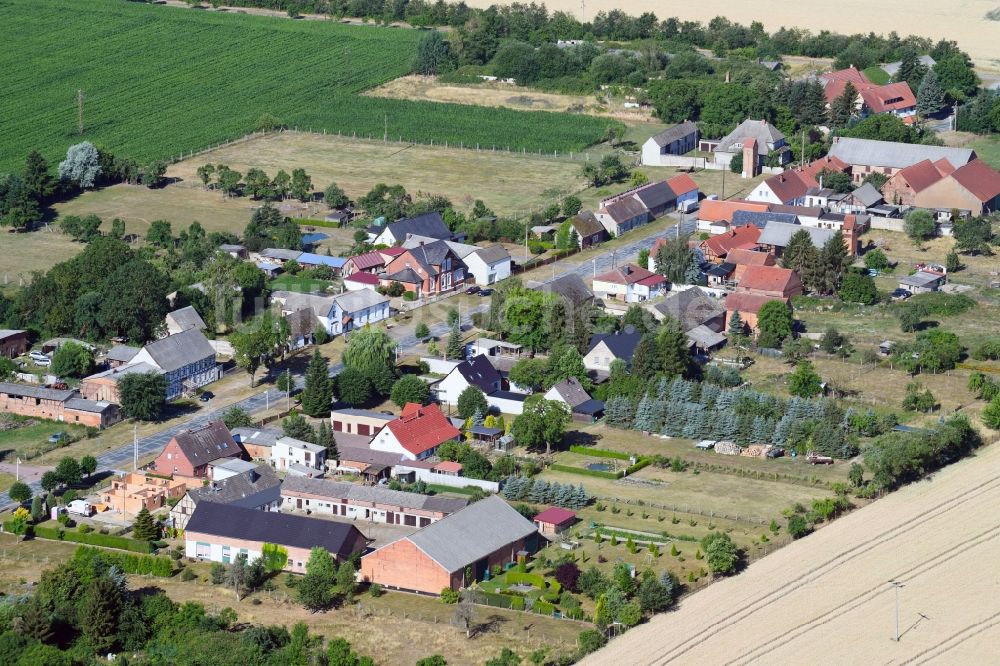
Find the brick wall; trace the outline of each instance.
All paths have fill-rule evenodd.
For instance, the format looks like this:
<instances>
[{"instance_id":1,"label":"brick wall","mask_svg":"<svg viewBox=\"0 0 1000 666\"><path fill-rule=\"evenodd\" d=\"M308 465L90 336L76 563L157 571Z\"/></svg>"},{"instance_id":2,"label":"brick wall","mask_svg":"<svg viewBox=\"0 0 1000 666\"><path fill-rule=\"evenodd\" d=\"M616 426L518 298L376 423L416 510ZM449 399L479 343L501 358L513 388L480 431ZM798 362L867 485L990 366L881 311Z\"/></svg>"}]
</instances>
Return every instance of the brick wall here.
<instances>
[{"instance_id":1,"label":"brick wall","mask_svg":"<svg viewBox=\"0 0 1000 666\"><path fill-rule=\"evenodd\" d=\"M443 588L453 586L451 575L407 539L401 539L363 557L361 561L361 572L363 580L376 583L388 587L434 594L439 594Z\"/></svg>"}]
</instances>

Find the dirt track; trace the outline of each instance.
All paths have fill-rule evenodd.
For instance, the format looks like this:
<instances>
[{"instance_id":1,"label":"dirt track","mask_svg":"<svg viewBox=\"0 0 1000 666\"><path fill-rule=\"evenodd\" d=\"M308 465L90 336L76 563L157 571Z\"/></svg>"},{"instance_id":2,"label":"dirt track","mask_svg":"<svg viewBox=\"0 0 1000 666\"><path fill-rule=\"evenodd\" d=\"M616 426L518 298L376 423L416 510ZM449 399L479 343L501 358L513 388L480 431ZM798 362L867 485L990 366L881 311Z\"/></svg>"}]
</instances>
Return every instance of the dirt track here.
<instances>
[{"instance_id":1,"label":"dirt track","mask_svg":"<svg viewBox=\"0 0 1000 666\"><path fill-rule=\"evenodd\" d=\"M680 608L632 631L583 662L587 664L726 664L986 664L1000 661L1000 517L1000 446L994 446L940 473L932 480L907 487L752 565L741 576L718 583L684 601ZM900 643L893 641L895 602L890 580L901 581L899 620Z\"/></svg>"}]
</instances>

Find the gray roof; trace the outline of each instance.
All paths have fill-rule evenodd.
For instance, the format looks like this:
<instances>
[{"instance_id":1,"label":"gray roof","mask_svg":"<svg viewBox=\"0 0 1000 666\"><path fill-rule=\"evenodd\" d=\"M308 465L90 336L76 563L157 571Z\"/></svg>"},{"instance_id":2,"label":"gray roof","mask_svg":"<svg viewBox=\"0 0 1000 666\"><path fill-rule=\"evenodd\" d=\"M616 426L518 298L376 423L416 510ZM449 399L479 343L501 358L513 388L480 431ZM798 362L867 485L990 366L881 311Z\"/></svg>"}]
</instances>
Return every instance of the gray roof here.
<instances>
[{"instance_id":1,"label":"gray roof","mask_svg":"<svg viewBox=\"0 0 1000 666\"><path fill-rule=\"evenodd\" d=\"M414 533L407 538L429 557L450 573L462 570L468 565L482 559L508 545L533 534L537 528L500 497L493 495L470 505L463 509Z\"/></svg>"},{"instance_id":2,"label":"gray roof","mask_svg":"<svg viewBox=\"0 0 1000 666\"><path fill-rule=\"evenodd\" d=\"M772 124L765 121L749 119L744 121L739 125L732 132L721 139L716 149L717 152L736 152L742 150L742 146L738 148L733 144L742 144L746 138L754 138L757 142L757 151L759 155L767 155L770 149L767 144L774 144L784 139L784 135Z\"/></svg>"},{"instance_id":3,"label":"gray roof","mask_svg":"<svg viewBox=\"0 0 1000 666\"><path fill-rule=\"evenodd\" d=\"M319 545L342 559L363 548L366 540L354 525L333 521L268 511L260 511L233 505L210 502L201 502L192 515L186 529L187 533L199 533L257 542L262 542L309 549Z\"/></svg>"},{"instance_id":4,"label":"gray roof","mask_svg":"<svg viewBox=\"0 0 1000 666\"><path fill-rule=\"evenodd\" d=\"M0 382L0 393L15 396L19 396L64 402L70 399L76 392L72 390L52 389L32 385L12 383Z\"/></svg>"},{"instance_id":5,"label":"gray roof","mask_svg":"<svg viewBox=\"0 0 1000 666\"><path fill-rule=\"evenodd\" d=\"M840 138L835 140L828 154L831 157L835 157L850 165L856 165L902 169L926 160L934 162L946 158L956 169L975 159L976 155L973 149L915 144L909 144L853 138Z\"/></svg>"},{"instance_id":6,"label":"gray roof","mask_svg":"<svg viewBox=\"0 0 1000 666\"><path fill-rule=\"evenodd\" d=\"M912 275L901 277L898 283L916 287L925 287L943 279L943 277L926 271L918 271Z\"/></svg>"},{"instance_id":7,"label":"gray roof","mask_svg":"<svg viewBox=\"0 0 1000 666\"><path fill-rule=\"evenodd\" d=\"M866 208L874 206L885 201L881 192L870 183L865 183L853 191L853 196Z\"/></svg>"},{"instance_id":8,"label":"gray roof","mask_svg":"<svg viewBox=\"0 0 1000 666\"><path fill-rule=\"evenodd\" d=\"M409 509L453 513L463 508L468 504L468 500L438 497L409 492L393 490L376 486L367 486L351 483L301 477L287 477L282 486L282 495L297 493L313 494L332 499L347 499L351 501L386 504Z\"/></svg>"},{"instance_id":9,"label":"gray roof","mask_svg":"<svg viewBox=\"0 0 1000 666\"><path fill-rule=\"evenodd\" d=\"M285 436L278 439L275 443L288 446L290 448L300 449L312 452L318 452L325 451L325 446L320 445L290 437Z\"/></svg>"},{"instance_id":10,"label":"gray roof","mask_svg":"<svg viewBox=\"0 0 1000 666\"><path fill-rule=\"evenodd\" d=\"M401 454L374 450L367 447L356 446L340 445L341 438L352 436L347 434L338 432L335 436L338 442L338 448L337 463L346 460L354 462L362 462L370 464L388 466L394 465L400 463L403 458Z\"/></svg>"},{"instance_id":11,"label":"gray roof","mask_svg":"<svg viewBox=\"0 0 1000 666\"><path fill-rule=\"evenodd\" d=\"M678 322L684 331L688 331L724 314L725 310L718 300L709 296L697 286L678 292L671 292L662 301L650 306L663 316L669 316Z\"/></svg>"},{"instance_id":12,"label":"gray roof","mask_svg":"<svg viewBox=\"0 0 1000 666\"><path fill-rule=\"evenodd\" d=\"M219 468L238 474L244 473L254 469L258 465L247 461L236 458L226 458L210 463L213 467L219 469Z\"/></svg>"},{"instance_id":13,"label":"gray roof","mask_svg":"<svg viewBox=\"0 0 1000 666\"><path fill-rule=\"evenodd\" d=\"M474 252L485 264L490 264L510 259L510 255L502 245L498 244L479 249Z\"/></svg>"},{"instance_id":14,"label":"gray roof","mask_svg":"<svg viewBox=\"0 0 1000 666\"><path fill-rule=\"evenodd\" d=\"M397 418L393 415L385 414L377 411L352 408L344 408L331 411L331 416L335 414L341 414L351 416L359 416L387 421Z\"/></svg>"},{"instance_id":15,"label":"gray roof","mask_svg":"<svg viewBox=\"0 0 1000 666\"><path fill-rule=\"evenodd\" d=\"M15 329L0 329L0 339L4 339L11 336L24 333L27 331Z\"/></svg>"},{"instance_id":16,"label":"gray roof","mask_svg":"<svg viewBox=\"0 0 1000 666\"><path fill-rule=\"evenodd\" d=\"M79 411L98 413L103 413L111 408L116 406L112 403L105 401L97 401L79 398L71 398L66 401L65 406L68 409L73 409Z\"/></svg>"},{"instance_id":17,"label":"gray roof","mask_svg":"<svg viewBox=\"0 0 1000 666\"><path fill-rule=\"evenodd\" d=\"M286 261L289 260L296 260L303 254L301 250L296 250L276 248L268 248L260 251L260 256L270 259L274 259Z\"/></svg>"},{"instance_id":18,"label":"gray roof","mask_svg":"<svg viewBox=\"0 0 1000 666\"><path fill-rule=\"evenodd\" d=\"M453 235L444 222L439 212L435 211L418 216L398 221L390 224L386 227L397 241L405 240L408 236L413 235L425 236L438 239L451 239Z\"/></svg>"},{"instance_id":19,"label":"gray roof","mask_svg":"<svg viewBox=\"0 0 1000 666\"><path fill-rule=\"evenodd\" d=\"M202 501L227 504L254 509L280 500L280 492L281 482L273 468L268 465L259 465L248 471L214 482L209 485L188 490L188 494L196 506Z\"/></svg>"},{"instance_id":20,"label":"gray roof","mask_svg":"<svg viewBox=\"0 0 1000 666\"><path fill-rule=\"evenodd\" d=\"M665 206L671 202L675 201L677 196L669 186L666 181L659 181L639 188L632 195L648 209L652 209Z\"/></svg>"},{"instance_id":21,"label":"gray roof","mask_svg":"<svg viewBox=\"0 0 1000 666\"><path fill-rule=\"evenodd\" d=\"M106 353L106 358L111 361L127 362L131 360L141 349L137 347L122 345L115 345Z\"/></svg>"},{"instance_id":22,"label":"gray roof","mask_svg":"<svg viewBox=\"0 0 1000 666\"><path fill-rule=\"evenodd\" d=\"M585 303L593 301L594 295L580 276L576 273L570 273L540 285L537 290L547 293L554 293L562 296L575 306L579 306Z\"/></svg>"},{"instance_id":23,"label":"gray roof","mask_svg":"<svg viewBox=\"0 0 1000 666\"><path fill-rule=\"evenodd\" d=\"M301 310L311 308L317 316L327 316L332 309L335 297L331 295L309 294L279 290L272 293L272 299L281 302L284 310L293 311Z\"/></svg>"},{"instance_id":24,"label":"gray roof","mask_svg":"<svg viewBox=\"0 0 1000 666\"><path fill-rule=\"evenodd\" d=\"M359 289L361 290L349 291L335 297L335 300L345 312L352 313L368 308L389 302L389 298L379 293L372 289Z\"/></svg>"},{"instance_id":25,"label":"gray roof","mask_svg":"<svg viewBox=\"0 0 1000 666\"><path fill-rule=\"evenodd\" d=\"M385 277L386 279L403 283L407 283L411 284L416 283L422 283L423 279L419 276L415 270L411 268L406 268Z\"/></svg>"},{"instance_id":26,"label":"gray roof","mask_svg":"<svg viewBox=\"0 0 1000 666\"><path fill-rule=\"evenodd\" d=\"M722 333L714 331L706 326L700 325L686 332L686 335L689 341L703 348L711 348L723 343L727 337Z\"/></svg>"},{"instance_id":27,"label":"gray roof","mask_svg":"<svg viewBox=\"0 0 1000 666\"><path fill-rule=\"evenodd\" d=\"M674 125L659 133L651 137L651 140L661 147L690 135L698 132L698 127L694 122L688 121Z\"/></svg>"},{"instance_id":28,"label":"gray roof","mask_svg":"<svg viewBox=\"0 0 1000 666\"><path fill-rule=\"evenodd\" d=\"M214 359L215 351L201 331L197 329L190 329L147 344L143 349L163 371L169 372L210 357Z\"/></svg>"},{"instance_id":29,"label":"gray roof","mask_svg":"<svg viewBox=\"0 0 1000 666\"><path fill-rule=\"evenodd\" d=\"M606 232L605 230L592 211L582 211L570 219L571 224L579 236L583 237L587 237Z\"/></svg>"},{"instance_id":30,"label":"gray roof","mask_svg":"<svg viewBox=\"0 0 1000 666\"><path fill-rule=\"evenodd\" d=\"M196 468L222 458L233 457L240 457L244 454L222 421L213 421L199 428L183 431L175 435L173 439L191 464Z\"/></svg>"},{"instance_id":31,"label":"gray roof","mask_svg":"<svg viewBox=\"0 0 1000 666\"><path fill-rule=\"evenodd\" d=\"M762 230L757 242L762 245L773 245L779 247L786 247L790 239L796 232L803 230L808 233L814 246L820 248L835 234L836 230L818 228L772 221Z\"/></svg>"},{"instance_id":32,"label":"gray roof","mask_svg":"<svg viewBox=\"0 0 1000 666\"><path fill-rule=\"evenodd\" d=\"M602 341L616 358L627 362L630 361L639 342L642 336L639 332L632 330L630 331L620 331L613 333L597 333L592 335L588 349L588 352L594 349Z\"/></svg>"},{"instance_id":33,"label":"gray roof","mask_svg":"<svg viewBox=\"0 0 1000 666\"><path fill-rule=\"evenodd\" d=\"M308 307L291 312L283 318L289 323L289 330L292 341L310 336L318 324L318 320L312 307Z\"/></svg>"},{"instance_id":34,"label":"gray roof","mask_svg":"<svg viewBox=\"0 0 1000 666\"><path fill-rule=\"evenodd\" d=\"M219 250L225 252L241 252L245 250L245 246L237 244L220 244L218 247Z\"/></svg>"},{"instance_id":35,"label":"gray roof","mask_svg":"<svg viewBox=\"0 0 1000 666\"><path fill-rule=\"evenodd\" d=\"M440 266L447 257L451 255L458 257L457 253L443 240L436 240L436 241L422 244L412 248L408 248L410 255L416 261L430 274L437 274L436 266Z\"/></svg>"},{"instance_id":36,"label":"gray roof","mask_svg":"<svg viewBox=\"0 0 1000 666\"><path fill-rule=\"evenodd\" d=\"M591 399L590 395L584 390L578 379L573 376L556 384L552 387L569 406L573 408Z\"/></svg>"},{"instance_id":37,"label":"gray roof","mask_svg":"<svg viewBox=\"0 0 1000 666\"><path fill-rule=\"evenodd\" d=\"M240 427L232 429L231 433L236 440L241 443L248 443L260 446L272 446L277 440L284 436L282 430L278 428L267 428Z\"/></svg>"},{"instance_id":38,"label":"gray roof","mask_svg":"<svg viewBox=\"0 0 1000 666\"><path fill-rule=\"evenodd\" d=\"M160 369L145 362L141 362L117 367L88 376L85 379L109 378L116 381L122 376L128 374L153 372L159 374L164 373Z\"/></svg>"},{"instance_id":39,"label":"gray roof","mask_svg":"<svg viewBox=\"0 0 1000 666\"><path fill-rule=\"evenodd\" d=\"M881 65L881 69L887 73L891 77L895 77L899 70L902 64L902 61L892 62ZM928 68L932 68L937 62L929 55L922 55L918 57L918 62Z\"/></svg>"},{"instance_id":40,"label":"gray roof","mask_svg":"<svg viewBox=\"0 0 1000 666\"><path fill-rule=\"evenodd\" d=\"M632 197L627 197L611 203L604 207L603 212L610 216L617 223L621 223L645 215L650 214L648 208L640 201Z\"/></svg>"},{"instance_id":41,"label":"gray roof","mask_svg":"<svg viewBox=\"0 0 1000 666\"><path fill-rule=\"evenodd\" d=\"M500 374L485 355L479 354L472 359L461 362L452 370L457 372L465 379L468 384L475 386L487 394L495 390L493 385L502 380Z\"/></svg>"},{"instance_id":42,"label":"gray roof","mask_svg":"<svg viewBox=\"0 0 1000 666\"><path fill-rule=\"evenodd\" d=\"M764 211L737 210L733 212L732 221L732 227L737 227L751 224L759 228L763 229L772 221L784 222L794 224L798 222L798 217L792 213L788 213Z\"/></svg>"},{"instance_id":43,"label":"gray roof","mask_svg":"<svg viewBox=\"0 0 1000 666\"><path fill-rule=\"evenodd\" d=\"M193 306L187 306L171 312L166 315L166 318L173 321L182 331L193 328L202 329L206 328L205 322Z\"/></svg>"}]
</instances>

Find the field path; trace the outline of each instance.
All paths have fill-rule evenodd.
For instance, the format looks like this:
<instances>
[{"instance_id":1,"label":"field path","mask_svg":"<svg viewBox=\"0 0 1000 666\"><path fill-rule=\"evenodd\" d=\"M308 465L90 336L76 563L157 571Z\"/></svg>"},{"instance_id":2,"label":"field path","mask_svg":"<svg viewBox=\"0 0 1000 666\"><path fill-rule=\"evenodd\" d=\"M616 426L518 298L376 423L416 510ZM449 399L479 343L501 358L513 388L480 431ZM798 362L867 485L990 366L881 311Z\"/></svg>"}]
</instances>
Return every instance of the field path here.
<instances>
[{"instance_id":1,"label":"field path","mask_svg":"<svg viewBox=\"0 0 1000 666\"><path fill-rule=\"evenodd\" d=\"M1000 557L1000 447L993 446L921 483L915 484L852 514L750 566L742 575L719 582L685 600L676 612L663 615L623 636L583 664L751 664L942 664L989 663L997 658L996 645L1000 638L1000 577L995 566ZM890 580L900 581L899 643L895 643L895 599Z\"/></svg>"}]
</instances>

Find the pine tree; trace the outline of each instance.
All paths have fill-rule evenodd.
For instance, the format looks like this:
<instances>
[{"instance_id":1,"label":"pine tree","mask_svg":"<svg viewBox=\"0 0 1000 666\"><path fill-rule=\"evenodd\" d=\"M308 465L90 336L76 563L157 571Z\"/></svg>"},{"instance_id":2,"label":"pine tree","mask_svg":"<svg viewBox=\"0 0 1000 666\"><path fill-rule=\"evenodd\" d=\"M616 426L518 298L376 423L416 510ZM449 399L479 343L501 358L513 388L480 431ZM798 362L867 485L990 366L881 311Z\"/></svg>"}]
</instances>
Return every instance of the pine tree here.
<instances>
[{"instance_id":1,"label":"pine tree","mask_svg":"<svg viewBox=\"0 0 1000 666\"><path fill-rule=\"evenodd\" d=\"M548 483L538 477L534 481L528 494L528 498L535 503L544 503L548 488Z\"/></svg>"},{"instance_id":2,"label":"pine tree","mask_svg":"<svg viewBox=\"0 0 1000 666\"><path fill-rule=\"evenodd\" d=\"M685 437L691 439L701 439L702 424L699 423L699 419L702 415L703 409L700 405L690 403L685 406L682 434Z\"/></svg>"},{"instance_id":3,"label":"pine tree","mask_svg":"<svg viewBox=\"0 0 1000 666\"><path fill-rule=\"evenodd\" d=\"M651 432L655 431L655 427L653 411L653 405L648 393L646 393L639 403L632 425L633 429L647 432Z\"/></svg>"},{"instance_id":4,"label":"pine tree","mask_svg":"<svg viewBox=\"0 0 1000 666\"><path fill-rule=\"evenodd\" d=\"M669 380L665 377L661 377L658 385L657 392L657 399L660 401L664 401L669 398L670 384Z\"/></svg>"},{"instance_id":5,"label":"pine tree","mask_svg":"<svg viewBox=\"0 0 1000 666\"><path fill-rule=\"evenodd\" d=\"M938 112L945 104L945 94L941 87L936 73L931 69L927 73L922 80L917 93L917 110L920 115L924 117L932 115Z\"/></svg>"},{"instance_id":6,"label":"pine tree","mask_svg":"<svg viewBox=\"0 0 1000 666\"><path fill-rule=\"evenodd\" d=\"M858 95L858 91L852 83L847 82L842 94L833 100L830 111L830 125L835 128L843 128L847 126L856 111L856 102Z\"/></svg>"},{"instance_id":7,"label":"pine tree","mask_svg":"<svg viewBox=\"0 0 1000 666\"><path fill-rule=\"evenodd\" d=\"M773 444L781 446L787 442L791 431L792 424L795 422L795 419L791 414L787 413L779 419L774 428L771 438Z\"/></svg>"},{"instance_id":8,"label":"pine tree","mask_svg":"<svg viewBox=\"0 0 1000 666\"><path fill-rule=\"evenodd\" d=\"M606 420L609 426L619 428L627 428L631 425L633 418L631 403L626 396L614 396L608 402L606 408Z\"/></svg>"},{"instance_id":9,"label":"pine tree","mask_svg":"<svg viewBox=\"0 0 1000 666\"><path fill-rule=\"evenodd\" d=\"M96 653L107 653L115 644L119 616L121 612L122 602L121 592L116 583L106 576L97 579L89 586L79 605L80 628L88 646Z\"/></svg>"},{"instance_id":10,"label":"pine tree","mask_svg":"<svg viewBox=\"0 0 1000 666\"><path fill-rule=\"evenodd\" d=\"M767 420L765 417L759 415L754 417L751 436L752 442L762 444L768 442L770 439L770 433L771 429Z\"/></svg>"},{"instance_id":11,"label":"pine tree","mask_svg":"<svg viewBox=\"0 0 1000 666\"><path fill-rule=\"evenodd\" d=\"M715 400L715 409L718 411L728 411L734 409L737 399L737 395L735 391L729 390L721 390Z\"/></svg>"},{"instance_id":12,"label":"pine tree","mask_svg":"<svg viewBox=\"0 0 1000 666\"><path fill-rule=\"evenodd\" d=\"M133 534L135 538L140 541L154 541L160 538L160 531L158 526L155 522L147 508L144 506L137 515L133 528Z\"/></svg>"},{"instance_id":13,"label":"pine tree","mask_svg":"<svg viewBox=\"0 0 1000 666\"><path fill-rule=\"evenodd\" d=\"M716 417L710 425L712 429L713 437L720 440L727 440L731 441L736 439L738 432L738 422L737 415L732 411L727 411Z\"/></svg>"},{"instance_id":14,"label":"pine tree","mask_svg":"<svg viewBox=\"0 0 1000 666\"><path fill-rule=\"evenodd\" d=\"M720 393L719 387L713 384L703 384L700 391L699 402L707 408L712 408Z\"/></svg>"},{"instance_id":15,"label":"pine tree","mask_svg":"<svg viewBox=\"0 0 1000 666\"><path fill-rule=\"evenodd\" d=\"M826 125L829 119L826 107L826 100L823 87L817 79L806 83L801 100L795 114L802 125L813 125L817 126Z\"/></svg>"},{"instance_id":16,"label":"pine tree","mask_svg":"<svg viewBox=\"0 0 1000 666\"><path fill-rule=\"evenodd\" d=\"M663 399L655 399L652 404L652 427L649 432L658 432L663 426L666 417L667 405L667 401Z\"/></svg>"},{"instance_id":17,"label":"pine tree","mask_svg":"<svg viewBox=\"0 0 1000 666\"><path fill-rule=\"evenodd\" d=\"M586 491L582 483L580 483L577 488L576 492L577 508L581 508L585 507L589 504L590 500L590 496Z\"/></svg>"},{"instance_id":18,"label":"pine tree","mask_svg":"<svg viewBox=\"0 0 1000 666\"><path fill-rule=\"evenodd\" d=\"M691 389L691 384L680 377L676 377L671 384L670 389L670 397L672 401L680 403L682 402L686 402L690 399Z\"/></svg>"},{"instance_id":19,"label":"pine tree","mask_svg":"<svg viewBox=\"0 0 1000 666\"><path fill-rule=\"evenodd\" d=\"M479 407L477 407L472 417L472 425L478 427L483 426L485 420L481 410Z\"/></svg>"},{"instance_id":20,"label":"pine tree","mask_svg":"<svg viewBox=\"0 0 1000 666\"><path fill-rule=\"evenodd\" d=\"M323 418L317 431L315 444L322 446L326 449L326 456L327 460L336 460L339 454L336 441L329 424L327 420Z\"/></svg>"},{"instance_id":21,"label":"pine tree","mask_svg":"<svg viewBox=\"0 0 1000 666\"><path fill-rule=\"evenodd\" d=\"M465 346L459 325L455 324L451 329L448 340L446 354L448 359L455 360L463 360L465 357Z\"/></svg>"},{"instance_id":22,"label":"pine tree","mask_svg":"<svg viewBox=\"0 0 1000 666\"><path fill-rule=\"evenodd\" d=\"M302 408L305 413L314 417L325 417L329 415L333 394L333 388L326 359L320 354L319 350L315 350L306 370L305 379L305 384L301 397Z\"/></svg>"},{"instance_id":23,"label":"pine tree","mask_svg":"<svg viewBox=\"0 0 1000 666\"><path fill-rule=\"evenodd\" d=\"M738 311L731 316L728 326L727 331L728 336L735 337L745 335L745 325Z\"/></svg>"}]
</instances>

